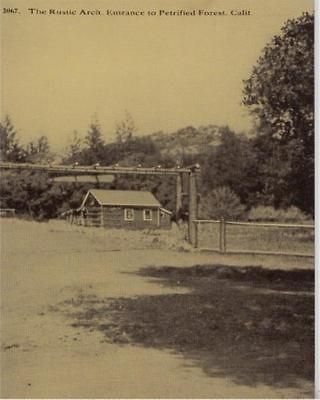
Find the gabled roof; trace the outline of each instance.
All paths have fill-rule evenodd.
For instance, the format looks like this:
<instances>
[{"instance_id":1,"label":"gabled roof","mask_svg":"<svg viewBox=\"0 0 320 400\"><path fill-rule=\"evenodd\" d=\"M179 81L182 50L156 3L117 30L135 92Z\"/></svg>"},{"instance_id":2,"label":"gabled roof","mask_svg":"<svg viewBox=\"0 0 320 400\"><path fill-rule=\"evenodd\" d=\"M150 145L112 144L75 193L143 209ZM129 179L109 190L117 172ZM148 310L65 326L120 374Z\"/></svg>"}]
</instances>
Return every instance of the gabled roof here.
<instances>
[{"instance_id":1,"label":"gabled roof","mask_svg":"<svg viewBox=\"0 0 320 400\"><path fill-rule=\"evenodd\" d=\"M161 205L151 192L143 191L121 190L109 190L95 189L91 189L87 194L83 202L83 205L87 198L90 193L93 195L100 205L121 206L132 206L155 207L160 207Z\"/></svg>"}]
</instances>

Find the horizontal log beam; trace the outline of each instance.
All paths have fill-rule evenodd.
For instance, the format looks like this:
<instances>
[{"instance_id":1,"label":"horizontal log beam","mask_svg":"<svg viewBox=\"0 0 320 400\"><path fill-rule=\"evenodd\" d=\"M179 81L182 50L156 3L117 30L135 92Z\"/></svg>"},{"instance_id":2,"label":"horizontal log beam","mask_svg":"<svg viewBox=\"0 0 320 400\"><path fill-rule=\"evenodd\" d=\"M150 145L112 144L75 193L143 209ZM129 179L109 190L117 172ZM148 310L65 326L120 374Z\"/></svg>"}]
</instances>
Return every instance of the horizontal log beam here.
<instances>
[{"instance_id":1,"label":"horizontal log beam","mask_svg":"<svg viewBox=\"0 0 320 400\"><path fill-rule=\"evenodd\" d=\"M24 163L8 163L0 163L0 170L25 170L46 172L51 174L76 175L84 174L91 175L130 175L167 175L176 176L182 173L191 173L195 169L199 169L198 166L185 168L168 168L156 167L152 168L138 167L103 166L78 166L56 165L48 165Z\"/></svg>"}]
</instances>

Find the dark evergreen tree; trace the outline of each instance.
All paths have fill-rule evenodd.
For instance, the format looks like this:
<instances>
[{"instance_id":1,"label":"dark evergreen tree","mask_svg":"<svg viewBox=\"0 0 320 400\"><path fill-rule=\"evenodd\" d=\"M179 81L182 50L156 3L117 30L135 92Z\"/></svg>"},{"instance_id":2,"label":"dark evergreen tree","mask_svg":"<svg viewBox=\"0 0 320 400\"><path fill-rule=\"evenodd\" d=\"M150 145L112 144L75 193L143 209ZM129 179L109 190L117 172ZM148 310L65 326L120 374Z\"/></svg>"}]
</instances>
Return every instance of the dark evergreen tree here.
<instances>
[{"instance_id":1,"label":"dark evergreen tree","mask_svg":"<svg viewBox=\"0 0 320 400\"><path fill-rule=\"evenodd\" d=\"M0 161L20 162L24 162L26 158L26 153L22 146L20 145L17 137L17 133L8 115L4 117L4 121L0 123Z\"/></svg>"},{"instance_id":2,"label":"dark evergreen tree","mask_svg":"<svg viewBox=\"0 0 320 400\"><path fill-rule=\"evenodd\" d=\"M98 162L105 165L109 162L105 159L104 150L105 142L103 138L102 131L100 125L98 121L95 121L90 124L89 129L85 137L84 142L86 147L82 151L80 159L81 164L90 165Z\"/></svg>"}]
</instances>

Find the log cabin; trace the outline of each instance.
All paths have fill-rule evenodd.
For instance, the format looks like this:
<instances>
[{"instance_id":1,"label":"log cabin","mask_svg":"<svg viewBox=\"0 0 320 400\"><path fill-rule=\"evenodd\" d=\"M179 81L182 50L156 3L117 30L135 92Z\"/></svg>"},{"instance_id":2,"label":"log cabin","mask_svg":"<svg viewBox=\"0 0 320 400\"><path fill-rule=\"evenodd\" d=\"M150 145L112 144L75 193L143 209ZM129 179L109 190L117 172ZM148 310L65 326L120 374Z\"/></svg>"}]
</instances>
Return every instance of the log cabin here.
<instances>
[{"instance_id":1,"label":"log cabin","mask_svg":"<svg viewBox=\"0 0 320 400\"><path fill-rule=\"evenodd\" d=\"M111 228L142 229L152 228L157 229L171 229L171 212L162 207L160 203L151 192L143 191L121 190L113 190L91 189L86 194L80 208L83 222L86 226L90 226Z\"/></svg>"}]
</instances>

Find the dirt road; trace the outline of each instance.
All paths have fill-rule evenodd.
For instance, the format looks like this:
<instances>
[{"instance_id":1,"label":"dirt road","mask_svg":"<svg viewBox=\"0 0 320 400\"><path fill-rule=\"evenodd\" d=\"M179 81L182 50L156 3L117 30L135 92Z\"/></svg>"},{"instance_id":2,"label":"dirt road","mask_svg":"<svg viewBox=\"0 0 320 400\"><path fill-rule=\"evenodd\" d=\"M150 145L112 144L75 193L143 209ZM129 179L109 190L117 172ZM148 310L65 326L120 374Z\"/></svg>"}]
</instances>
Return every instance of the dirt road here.
<instances>
[{"instance_id":1,"label":"dirt road","mask_svg":"<svg viewBox=\"0 0 320 400\"><path fill-rule=\"evenodd\" d=\"M215 261L224 263L223 257L205 254L156 250L124 250L125 242L121 251L108 250L108 244L99 239L82 232L60 230L47 224L9 220L2 222L1 321L2 354L1 359L1 397L12 398L239 398L291 398L312 396L312 384L302 381L299 388L279 388L265 385L249 386L236 384L227 376L223 378L211 378L191 361L169 352L128 345L118 345L104 342L102 333L74 328L63 314L53 311L59 302L84 294L111 297L169 293L186 290L165 288L157 283L131 273L144 266L153 265L191 266L196 263L205 263ZM298 266L312 267L312 262L291 261L282 263L283 268ZM272 269L274 260L250 259L251 265L263 263ZM242 265L248 264L247 258L229 257L227 262Z\"/></svg>"}]
</instances>

